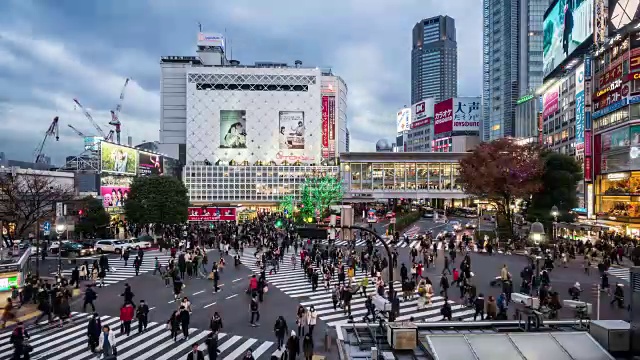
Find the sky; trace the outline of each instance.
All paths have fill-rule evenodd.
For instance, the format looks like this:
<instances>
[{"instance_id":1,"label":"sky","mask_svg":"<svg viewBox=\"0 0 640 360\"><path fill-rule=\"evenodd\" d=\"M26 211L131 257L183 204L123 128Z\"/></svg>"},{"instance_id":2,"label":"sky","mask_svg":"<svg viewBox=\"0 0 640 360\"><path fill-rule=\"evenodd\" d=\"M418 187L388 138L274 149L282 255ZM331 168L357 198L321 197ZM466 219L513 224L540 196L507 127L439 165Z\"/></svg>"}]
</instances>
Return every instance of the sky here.
<instances>
[{"instance_id":1,"label":"sky","mask_svg":"<svg viewBox=\"0 0 640 360\"><path fill-rule=\"evenodd\" d=\"M10 159L30 161L54 117L60 117L60 141L47 141L44 150L60 166L66 156L81 154L83 140L67 126L72 125L88 136L98 133L72 101L77 97L105 132L109 131L110 110L115 109L125 78L131 78L120 118L122 122L122 137L132 136L134 144L157 140L160 120L160 57L171 55L194 56L199 22L206 32L226 32L235 58L245 64L261 61L293 62L299 58L307 66L329 67L348 84L348 125L351 135L351 151L375 151L375 141L381 138L393 139L395 132L395 113L405 105L410 105L410 83L411 31L417 21L437 15L449 15L456 20L458 52L458 96L480 96L482 87L482 0L326 0L315 2L284 0L258 1L253 0L213 1L179 0L0 0L0 150Z\"/></svg>"}]
</instances>

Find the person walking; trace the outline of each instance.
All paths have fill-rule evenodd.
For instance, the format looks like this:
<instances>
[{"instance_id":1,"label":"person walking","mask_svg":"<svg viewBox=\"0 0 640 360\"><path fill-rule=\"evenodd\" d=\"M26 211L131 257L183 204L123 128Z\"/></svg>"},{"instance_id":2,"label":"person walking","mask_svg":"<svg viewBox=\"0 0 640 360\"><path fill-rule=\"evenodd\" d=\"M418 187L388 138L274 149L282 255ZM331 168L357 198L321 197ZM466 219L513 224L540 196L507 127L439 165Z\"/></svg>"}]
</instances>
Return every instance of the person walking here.
<instances>
[{"instance_id":1,"label":"person walking","mask_svg":"<svg viewBox=\"0 0 640 360\"><path fill-rule=\"evenodd\" d=\"M98 348L97 349L102 355L104 359L108 359L108 358L117 354L116 345L116 338L114 334L108 325L104 325L102 329L102 333L99 338Z\"/></svg>"},{"instance_id":2,"label":"person walking","mask_svg":"<svg viewBox=\"0 0 640 360\"><path fill-rule=\"evenodd\" d=\"M177 341L177 337L180 329L180 312L181 311L177 310L173 312L172 313L167 323L167 326L171 333L171 338L173 338L174 342Z\"/></svg>"},{"instance_id":3,"label":"person walking","mask_svg":"<svg viewBox=\"0 0 640 360\"><path fill-rule=\"evenodd\" d=\"M188 354L187 359L188 360L205 360L204 353L204 352L198 349L198 344L196 343L195 342L192 346L192 351Z\"/></svg>"},{"instance_id":4,"label":"person walking","mask_svg":"<svg viewBox=\"0 0 640 360\"><path fill-rule=\"evenodd\" d=\"M102 328L101 320L98 314L94 312L91 318L88 323L87 332L89 347L92 353L95 353L99 343L99 338Z\"/></svg>"},{"instance_id":5,"label":"person walking","mask_svg":"<svg viewBox=\"0 0 640 360\"><path fill-rule=\"evenodd\" d=\"M303 337L302 349L304 357L305 360L312 360L313 356L313 350L314 346L312 336L311 338L311 333L307 333L309 334L306 334L304 338Z\"/></svg>"},{"instance_id":6,"label":"person walking","mask_svg":"<svg viewBox=\"0 0 640 360\"><path fill-rule=\"evenodd\" d=\"M132 303L126 303L120 310L120 318L121 322L120 335L125 334L128 336L130 335L131 327L131 323L133 319L134 315L134 309Z\"/></svg>"},{"instance_id":7,"label":"person walking","mask_svg":"<svg viewBox=\"0 0 640 360\"><path fill-rule=\"evenodd\" d=\"M220 350L218 348L218 337L217 333L213 332L210 332L207 337L205 343L207 347L208 357L209 355L209 360L217 360L218 356L218 353L220 353Z\"/></svg>"},{"instance_id":8,"label":"person walking","mask_svg":"<svg viewBox=\"0 0 640 360\"><path fill-rule=\"evenodd\" d=\"M308 334L313 335L313 331L315 326L317 322L317 313L314 306L312 304L307 314Z\"/></svg>"},{"instance_id":9,"label":"person walking","mask_svg":"<svg viewBox=\"0 0 640 360\"><path fill-rule=\"evenodd\" d=\"M180 324L185 341L189 338L189 330L190 316L190 312L183 306L181 306L180 309L179 316L180 320Z\"/></svg>"},{"instance_id":10,"label":"person walking","mask_svg":"<svg viewBox=\"0 0 640 360\"><path fill-rule=\"evenodd\" d=\"M92 313L93 312L97 311L93 302L97 299L97 294L93 289L91 284L88 284L86 290L85 290L83 306L83 311L86 312L86 309L87 305L90 305L92 309Z\"/></svg>"},{"instance_id":11,"label":"person walking","mask_svg":"<svg viewBox=\"0 0 640 360\"><path fill-rule=\"evenodd\" d=\"M251 314L250 325L254 327L260 326L259 325L258 321L260 320L259 305L258 300L256 296L253 296L250 305L250 310Z\"/></svg>"},{"instance_id":12,"label":"person walking","mask_svg":"<svg viewBox=\"0 0 640 360\"><path fill-rule=\"evenodd\" d=\"M147 304L146 304L144 300L140 300L140 304L139 305L136 309L136 317L138 321L138 333L143 333L141 332L146 331L148 324L148 320L149 308Z\"/></svg>"},{"instance_id":13,"label":"person walking","mask_svg":"<svg viewBox=\"0 0 640 360\"><path fill-rule=\"evenodd\" d=\"M278 349L281 349L284 344L284 337L285 337L288 330L288 327L285 320L283 316L279 316L274 325L274 331L277 341Z\"/></svg>"},{"instance_id":14,"label":"person walking","mask_svg":"<svg viewBox=\"0 0 640 360\"><path fill-rule=\"evenodd\" d=\"M296 334L295 331L292 330L286 346L287 350L287 359L290 360L295 360L300 352L299 339Z\"/></svg>"}]
</instances>

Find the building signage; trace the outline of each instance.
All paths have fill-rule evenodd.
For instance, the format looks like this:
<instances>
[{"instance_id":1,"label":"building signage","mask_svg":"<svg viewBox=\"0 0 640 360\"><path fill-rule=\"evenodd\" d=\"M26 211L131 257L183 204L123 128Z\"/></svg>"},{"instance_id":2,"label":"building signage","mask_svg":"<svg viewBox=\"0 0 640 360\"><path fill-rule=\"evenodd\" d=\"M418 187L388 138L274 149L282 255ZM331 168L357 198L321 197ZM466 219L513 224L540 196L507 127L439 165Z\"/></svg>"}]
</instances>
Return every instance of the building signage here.
<instances>
[{"instance_id":1,"label":"building signage","mask_svg":"<svg viewBox=\"0 0 640 360\"><path fill-rule=\"evenodd\" d=\"M285 160L290 162L305 161L313 161L316 159L312 156L300 155L299 156L293 155L284 155L283 152L278 152L276 155L276 159L279 160Z\"/></svg>"},{"instance_id":2,"label":"building signage","mask_svg":"<svg viewBox=\"0 0 640 360\"><path fill-rule=\"evenodd\" d=\"M608 85L616 80L620 79L623 75L623 68L622 64L620 64L607 71L601 74L598 80L598 89L604 89Z\"/></svg>"},{"instance_id":3,"label":"building signage","mask_svg":"<svg viewBox=\"0 0 640 360\"><path fill-rule=\"evenodd\" d=\"M586 195L587 199L586 199L585 203L587 210L587 216L589 219L593 218L594 209L593 192L593 184L587 184L587 190Z\"/></svg>"},{"instance_id":4,"label":"building signage","mask_svg":"<svg viewBox=\"0 0 640 360\"><path fill-rule=\"evenodd\" d=\"M592 167L592 157L588 156L589 157L585 157L584 162L584 175L585 181L586 181L590 182L592 179L591 175Z\"/></svg>"},{"instance_id":5,"label":"building signage","mask_svg":"<svg viewBox=\"0 0 640 360\"><path fill-rule=\"evenodd\" d=\"M543 117L541 112L539 112L538 115L538 143L539 145L543 145Z\"/></svg>"},{"instance_id":6,"label":"building signage","mask_svg":"<svg viewBox=\"0 0 640 360\"><path fill-rule=\"evenodd\" d=\"M335 132L336 128L335 109L335 96L328 96L328 126L329 148L330 156L331 158L335 157L336 145L336 137Z\"/></svg>"},{"instance_id":7,"label":"building signage","mask_svg":"<svg viewBox=\"0 0 640 360\"><path fill-rule=\"evenodd\" d=\"M627 98L624 98L620 100L605 107L593 112L592 116L592 120L600 117L617 110L627 105Z\"/></svg>"},{"instance_id":8,"label":"building signage","mask_svg":"<svg viewBox=\"0 0 640 360\"><path fill-rule=\"evenodd\" d=\"M585 68L584 65L580 65L576 70L576 106L575 137L576 149L581 150L583 146L584 142L585 120L584 88L584 72Z\"/></svg>"},{"instance_id":9,"label":"building signage","mask_svg":"<svg viewBox=\"0 0 640 360\"><path fill-rule=\"evenodd\" d=\"M592 155L591 146L591 130L587 130L586 132L585 130L585 140L584 138L585 144L585 155L588 156Z\"/></svg>"},{"instance_id":10,"label":"building signage","mask_svg":"<svg viewBox=\"0 0 640 360\"><path fill-rule=\"evenodd\" d=\"M433 118L434 102L434 98L427 98L416 103L412 105L411 110L411 123L417 122L429 118Z\"/></svg>"},{"instance_id":11,"label":"building signage","mask_svg":"<svg viewBox=\"0 0 640 360\"><path fill-rule=\"evenodd\" d=\"M589 80L591 79L592 63L592 59L591 57L587 55L584 59L584 68L585 80Z\"/></svg>"},{"instance_id":12,"label":"building signage","mask_svg":"<svg viewBox=\"0 0 640 360\"><path fill-rule=\"evenodd\" d=\"M634 95L636 96L632 96L628 97L628 103L631 104L640 103L640 95Z\"/></svg>"},{"instance_id":13,"label":"building signage","mask_svg":"<svg viewBox=\"0 0 640 360\"><path fill-rule=\"evenodd\" d=\"M433 118L427 118L425 119L411 122L411 129L413 129L424 126L429 125L432 119Z\"/></svg>"},{"instance_id":14,"label":"building signage","mask_svg":"<svg viewBox=\"0 0 640 360\"><path fill-rule=\"evenodd\" d=\"M624 83L620 88L616 89L601 97L594 101L593 106L595 110L599 110L620 100L624 98L625 100L629 93L629 85Z\"/></svg>"},{"instance_id":15,"label":"building signage","mask_svg":"<svg viewBox=\"0 0 640 360\"><path fill-rule=\"evenodd\" d=\"M410 129L411 121L411 109L409 108L403 108L397 112L397 133L401 133Z\"/></svg>"},{"instance_id":16,"label":"building signage","mask_svg":"<svg viewBox=\"0 0 640 360\"><path fill-rule=\"evenodd\" d=\"M629 63L630 72L635 72L640 71L640 55L637 55L630 58Z\"/></svg>"},{"instance_id":17,"label":"building signage","mask_svg":"<svg viewBox=\"0 0 640 360\"><path fill-rule=\"evenodd\" d=\"M216 46L224 48L224 38L222 34L216 33L207 33L200 32L198 35L197 46Z\"/></svg>"},{"instance_id":18,"label":"building signage","mask_svg":"<svg viewBox=\"0 0 640 360\"><path fill-rule=\"evenodd\" d=\"M226 207L189 207L188 212L188 221L236 221L236 208Z\"/></svg>"},{"instance_id":19,"label":"building signage","mask_svg":"<svg viewBox=\"0 0 640 360\"><path fill-rule=\"evenodd\" d=\"M450 98L434 105L434 135L453 131L453 98Z\"/></svg>"},{"instance_id":20,"label":"building signage","mask_svg":"<svg viewBox=\"0 0 640 360\"><path fill-rule=\"evenodd\" d=\"M323 96L322 99L322 158L329 158L329 111L328 109L329 105L329 101L328 96Z\"/></svg>"},{"instance_id":21,"label":"building signage","mask_svg":"<svg viewBox=\"0 0 640 360\"><path fill-rule=\"evenodd\" d=\"M522 103L526 102L534 98L534 95L528 95L524 96L519 99L518 99L516 104L518 105Z\"/></svg>"},{"instance_id":22,"label":"building signage","mask_svg":"<svg viewBox=\"0 0 640 360\"><path fill-rule=\"evenodd\" d=\"M546 118L556 112L559 108L559 85L555 85L548 89L547 91L543 96L543 118Z\"/></svg>"},{"instance_id":23,"label":"building signage","mask_svg":"<svg viewBox=\"0 0 640 360\"><path fill-rule=\"evenodd\" d=\"M595 97L596 98L598 98L610 92L619 88L622 84L622 80L620 79L616 79L604 88L596 92Z\"/></svg>"},{"instance_id":24,"label":"building signage","mask_svg":"<svg viewBox=\"0 0 640 360\"><path fill-rule=\"evenodd\" d=\"M591 107L592 103L592 81L588 79L586 79L584 83L585 103L585 108L589 109ZM586 66L585 68L585 76L586 74Z\"/></svg>"},{"instance_id":25,"label":"building signage","mask_svg":"<svg viewBox=\"0 0 640 360\"><path fill-rule=\"evenodd\" d=\"M478 132L480 128L480 111L481 97L460 97L458 98L453 98L453 112L454 116L453 123L453 131L467 132L471 131Z\"/></svg>"},{"instance_id":26,"label":"building signage","mask_svg":"<svg viewBox=\"0 0 640 360\"><path fill-rule=\"evenodd\" d=\"M628 81L636 80L640 80L640 73L632 73L627 76Z\"/></svg>"}]
</instances>

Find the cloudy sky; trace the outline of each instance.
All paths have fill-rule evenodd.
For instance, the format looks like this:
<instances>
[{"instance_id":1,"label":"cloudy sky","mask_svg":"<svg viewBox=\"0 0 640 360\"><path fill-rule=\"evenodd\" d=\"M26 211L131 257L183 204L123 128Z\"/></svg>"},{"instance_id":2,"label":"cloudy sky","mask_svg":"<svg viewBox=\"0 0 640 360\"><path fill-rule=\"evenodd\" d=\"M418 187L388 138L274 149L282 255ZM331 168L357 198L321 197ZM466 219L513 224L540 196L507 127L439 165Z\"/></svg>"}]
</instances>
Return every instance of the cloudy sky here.
<instances>
[{"instance_id":1,"label":"cloudy sky","mask_svg":"<svg viewBox=\"0 0 640 360\"><path fill-rule=\"evenodd\" d=\"M159 57L166 55L195 55L197 23L201 22L205 31L227 32L233 46L233 57L244 63L259 61L293 62L296 58L311 66L330 67L348 83L348 112L353 151L374 151L375 139L392 137L395 131L395 111L410 102L410 70L411 28L420 19L442 14L452 16L457 22L459 96L481 96L482 0L329 0L317 1L269 0L196 1L192 0L0 0L0 149L11 159L30 160L53 117L60 116L60 142L47 142L45 150L59 165L67 155L78 155L82 149L82 140L68 128L68 123L90 136L96 133L79 110L74 108L72 99L77 97L104 129L108 131L109 110L114 108L126 76L132 78L122 110L123 137L132 136L134 142L158 140L159 116Z\"/></svg>"}]
</instances>

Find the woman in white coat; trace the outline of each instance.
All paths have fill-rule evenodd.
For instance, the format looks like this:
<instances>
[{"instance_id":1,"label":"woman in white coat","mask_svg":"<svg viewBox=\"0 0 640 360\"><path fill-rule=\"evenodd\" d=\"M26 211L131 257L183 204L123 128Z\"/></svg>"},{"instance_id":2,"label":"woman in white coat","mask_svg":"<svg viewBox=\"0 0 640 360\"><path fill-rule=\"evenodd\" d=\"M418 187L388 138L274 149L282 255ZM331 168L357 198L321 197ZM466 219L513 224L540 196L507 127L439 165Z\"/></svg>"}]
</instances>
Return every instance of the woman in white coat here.
<instances>
[{"instance_id":1,"label":"woman in white coat","mask_svg":"<svg viewBox=\"0 0 640 360\"><path fill-rule=\"evenodd\" d=\"M313 305L312 305L307 313L308 335L309 333L312 337L313 330L317 322L317 313Z\"/></svg>"},{"instance_id":2,"label":"woman in white coat","mask_svg":"<svg viewBox=\"0 0 640 360\"><path fill-rule=\"evenodd\" d=\"M114 333L110 330L109 326L105 325L102 329L103 331L99 338L97 351L98 351L102 354L102 358L107 358L116 354L116 339Z\"/></svg>"}]
</instances>

